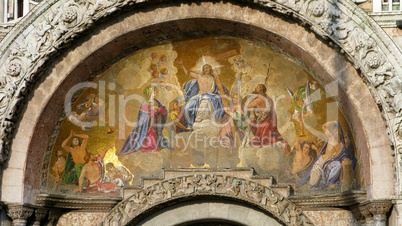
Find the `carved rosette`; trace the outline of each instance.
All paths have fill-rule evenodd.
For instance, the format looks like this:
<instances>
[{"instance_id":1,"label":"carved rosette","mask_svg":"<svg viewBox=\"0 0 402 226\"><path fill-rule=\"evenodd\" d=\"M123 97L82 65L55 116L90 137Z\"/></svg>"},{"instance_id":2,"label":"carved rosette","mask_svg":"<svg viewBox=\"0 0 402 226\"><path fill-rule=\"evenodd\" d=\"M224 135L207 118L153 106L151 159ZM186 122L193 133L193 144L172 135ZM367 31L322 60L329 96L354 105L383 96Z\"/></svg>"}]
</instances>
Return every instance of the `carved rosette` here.
<instances>
[{"instance_id":1,"label":"carved rosette","mask_svg":"<svg viewBox=\"0 0 402 226\"><path fill-rule=\"evenodd\" d=\"M6 75L8 75L12 77L16 77L20 75L22 70L22 67L20 63L16 61L11 61L8 65L6 69Z\"/></svg>"},{"instance_id":2,"label":"carved rosette","mask_svg":"<svg viewBox=\"0 0 402 226\"><path fill-rule=\"evenodd\" d=\"M25 205L21 204L9 204L7 213L13 220L13 225L18 226L25 226L27 222L27 219L33 214L34 210L34 209Z\"/></svg>"},{"instance_id":3,"label":"carved rosette","mask_svg":"<svg viewBox=\"0 0 402 226\"><path fill-rule=\"evenodd\" d=\"M317 17L321 17L324 13L326 10L324 5L323 2L322 2L315 1L310 4L312 13L313 16Z\"/></svg>"},{"instance_id":4,"label":"carved rosette","mask_svg":"<svg viewBox=\"0 0 402 226\"><path fill-rule=\"evenodd\" d=\"M210 174L202 174L200 175L185 176L166 180L146 188L121 202L102 220L101 225L124 225L130 222L147 210L161 204L177 199L189 196L206 195L213 195L243 200L258 206L274 215L279 220L288 225L311 225L310 221L297 206L271 189L255 182L234 177Z\"/></svg>"},{"instance_id":5,"label":"carved rosette","mask_svg":"<svg viewBox=\"0 0 402 226\"><path fill-rule=\"evenodd\" d=\"M372 51L373 52L368 52L366 58L366 62L370 70L371 69L375 69L379 68L382 64L381 55Z\"/></svg>"}]
</instances>

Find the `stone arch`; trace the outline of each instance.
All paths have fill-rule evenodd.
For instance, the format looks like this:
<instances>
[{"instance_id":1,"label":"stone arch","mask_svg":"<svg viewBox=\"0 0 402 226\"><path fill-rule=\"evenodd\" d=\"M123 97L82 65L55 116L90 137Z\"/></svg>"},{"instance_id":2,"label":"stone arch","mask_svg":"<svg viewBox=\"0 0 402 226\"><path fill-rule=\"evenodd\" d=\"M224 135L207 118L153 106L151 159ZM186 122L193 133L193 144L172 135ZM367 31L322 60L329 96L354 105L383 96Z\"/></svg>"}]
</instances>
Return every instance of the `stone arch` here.
<instances>
[{"instance_id":1,"label":"stone arch","mask_svg":"<svg viewBox=\"0 0 402 226\"><path fill-rule=\"evenodd\" d=\"M338 6L328 2L321 2L324 8L333 7L341 14L330 15L322 11L318 4L317 12L309 8L313 2L299 2L295 5L290 2L279 3L263 1L249 4L263 10L257 10L259 20L250 16L256 9L244 7L229 3L204 3L199 5L189 4L183 5L181 9L173 6L172 10L176 9L177 14L168 14L162 7L159 11L163 17L154 19L147 24L140 21L134 20L138 26L130 28L134 30L142 26L161 23L157 20L173 21L179 19L176 15L183 15L181 19L196 18L214 18L251 24L270 31L274 34L271 39L287 37L288 30L294 29L304 29L298 25L284 21L290 27L285 30L281 27L271 25L279 18L268 14L264 10L271 10L281 15L292 15L300 22L308 27L335 47L332 49L325 45L320 46L323 52L327 50L332 53L337 49L346 54L360 71L368 85L363 87L361 92L368 94L370 90L384 111L394 147L398 145L394 126L399 119L395 117L399 107L397 98L399 94L397 83L401 69L398 61L400 54L397 49L385 34L381 32L374 32L378 26L374 24L362 24L357 22L364 18L371 21L360 9L348 2L339 2ZM50 3L45 1L25 19L4 39L1 51L2 76L1 81L5 91L1 108L2 110L1 152L4 160L8 158L12 135L19 111L26 97L30 91L32 83L38 79L47 66L53 61L49 58L64 50L71 44L73 39L79 37L82 32L87 31L98 19L108 17L116 11L133 4L129 1L117 1L110 5L96 5L75 3L74 1L55 1ZM381 117L379 112L376 108L369 118L363 118L367 115L359 115L355 120L357 127L362 128L361 135L363 149L367 151L366 162L368 166L373 167L372 172L384 173L385 178L369 178L368 187L370 198L379 198L390 197L393 192L380 190L377 194L377 189L392 184L392 175L389 170L391 157L378 158L391 149L385 136L385 126L382 120L378 122L380 130L376 133L367 128L365 122L370 122ZM345 88L344 93L350 101L349 109L361 111L375 108L375 101L369 101L363 104L359 103L358 93L350 91L353 85L363 85L363 81L357 79L358 73L343 57L339 56L334 59L345 64L341 74L345 76L344 83ZM295 54L299 53L306 65L323 74L334 75L333 80L337 79L336 67L323 67L323 62L329 62L333 59L317 63L310 53L303 56L304 52L312 53L314 49L305 39L311 38L317 40L313 34L305 32L303 42L299 47L292 46L291 41L296 42L297 37L293 37L290 42L284 42ZM37 91L47 97L38 101L39 105L33 107L34 121L40 121L39 116L54 92L46 93L41 91ZM51 83L57 84L53 88L58 87L60 80L64 80L68 74L73 74L72 67L70 71L65 71L57 77L48 77L40 84ZM12 150L21 150L25 156L32 150L29 142L18 143L14 141ZM31 129L17 133L15 140L24 140L28 137L35 137L36 130ZM97 44L93 41L85 43L94 50L114 40L110 39ZM80 52L70 53L89 59L89 55L77 46L73 46ZM367 45L360 42L365 34L373 40L374 44ZM191 7L198 7L191 15L180 14L180 10L187 13ZM339 27L333 23L333 19L339 20L339 24L350 24L347 28ZM242 9L242 13L231 15L230 9ZM74 73L78 74L86 65L81 64L82 68L76 67ZM370 165L370 160L379 158L380 163ZM26 116L19 126L33 119ZM383 102L378 93L383 93L387 99ZM239 26L232 31L239 32L245 27ZM67 9L77 14L73 14L63 15ZM31 43L33 37L39 38L40 42ZM49 20L44 21L45 16L54 16ZM120 36L110 30L114 38ZM323 80L330 81L331 76L327 76ZM21 49L22 46L28 46L32 49ZM143 13L140 8L136 15ZM40 36L36 30L45 34ZM145 3L138 3L139 8ZM210 11L211 7L217 7ZM222 8L226 10L216 11ZM57 13L52 15L51 11ZM377 135L381 138L379 142ZM80 80L76 75L75 79Z\"/></svg>"},{"instance_id":2,"label":"stone arch","mask_svg":"<svg viewBox=\"0 0 402 226\"><path fill-rule=\"evenodd\" d=\"M270 214L276 218L279 222L289 225L305 225L311 223L298 207L290 201L268 187L255 182L236 177L211 174L196 174L193 175L178 177L165 180L143 189L116 205L105 217L102 221L100 225L128 225L135 224L144 218L144 214L151 214L153 209L157 209L161 206L190 198L197 198L198 196L219 198L242 201L257 207L261 210Z\"/></svg>"}]
</instances>

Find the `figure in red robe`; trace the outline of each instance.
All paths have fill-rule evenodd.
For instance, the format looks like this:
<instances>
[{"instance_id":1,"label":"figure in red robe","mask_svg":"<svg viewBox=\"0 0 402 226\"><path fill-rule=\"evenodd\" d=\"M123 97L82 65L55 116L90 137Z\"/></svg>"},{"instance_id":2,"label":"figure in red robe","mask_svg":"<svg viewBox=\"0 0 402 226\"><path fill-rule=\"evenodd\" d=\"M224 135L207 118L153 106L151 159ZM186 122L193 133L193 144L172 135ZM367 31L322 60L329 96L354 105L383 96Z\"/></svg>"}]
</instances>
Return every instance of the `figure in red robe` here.
<instances>
[{"instance_id":1,"label":"figure in red robe","mask_svg":"<svg viewBox=\"0 0 402 226\"><path fill-rule=\"evenodd\" d=\"M271 98L266 95L267 89L264 84L258 84L253 93L258 95L248 103L246 107L252 111L254 115L254 119L249 124L251 130L255 137L250 141L250 145L254 147L259 147L271 145L275 145L283 147L286 155L290 152L290 147L285 139L281 135L277 128L277 117L274 108L274 104Z\"/></svg>"}]
</instances>

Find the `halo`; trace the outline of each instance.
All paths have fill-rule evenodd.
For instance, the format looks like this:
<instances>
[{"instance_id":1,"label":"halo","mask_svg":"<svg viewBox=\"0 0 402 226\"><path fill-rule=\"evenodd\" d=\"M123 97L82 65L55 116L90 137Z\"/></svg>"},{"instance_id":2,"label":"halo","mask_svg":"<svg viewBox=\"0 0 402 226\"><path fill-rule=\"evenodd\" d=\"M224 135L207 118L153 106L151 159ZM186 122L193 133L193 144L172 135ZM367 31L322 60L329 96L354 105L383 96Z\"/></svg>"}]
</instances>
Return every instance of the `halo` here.
<instances>
[{"instance_id":1,"label":"halo","mask_svg":"<svg viewBox=\"0 0 402 226\"><path fill-rule=\"evenodd\" d=\"M219 75L221 71L220 68L223 67L223 66L218 63L216 59L210 56L201 56L197 61L195 65L192 69L196 72L198 73L202 73L202 69L205 64L209 64L212 68L212 69L215 73L215 74Z\"/></svg>"},{"instance_id":2,"label":"halo","mask_svg":"<svg viewBox=\"0 0 402 226\"><path fill-rule=\"evenodd\" d=\"M157 90L158 83L149 83L143 87L142 90L143 97L147 97L146 96L145 90L150 87L152 87L155 91L156 89L156 95L154 96L158 96L159 92L158 88Z\"/></svg>"}]
</instances>

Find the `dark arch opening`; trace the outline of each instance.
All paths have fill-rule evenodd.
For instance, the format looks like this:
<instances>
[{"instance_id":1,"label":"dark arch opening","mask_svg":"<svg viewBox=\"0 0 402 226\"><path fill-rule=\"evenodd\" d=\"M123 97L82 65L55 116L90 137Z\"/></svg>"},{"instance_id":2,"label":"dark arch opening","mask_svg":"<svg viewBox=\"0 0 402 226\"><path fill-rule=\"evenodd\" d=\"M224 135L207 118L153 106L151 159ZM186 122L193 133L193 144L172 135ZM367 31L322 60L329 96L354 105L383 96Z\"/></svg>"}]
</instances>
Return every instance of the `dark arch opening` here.
<instances>
[{"instance_id":1,"label":"dark arch opening","mask_svg":"<svg viewBox=\"0 0 402 226\"><path fill-rule=\"evenodd\" d=\"M199 220L187 222L175 225L176 226L244 226L246 225L235 222L227 220L217 219L205 219L203 220Z\"/></svg>"},{"instance_id":2,"label":"dark arch opening","mask_svg":"<svg viewBox=\"0 0 402 226\"><path fill-rule=\"evenodd\" d=\"M244 200L229 197L213 195L195 195L197 196L183 197L165 202L148 209L146 211L131 219L126 225L134 226L139 225L149 225L151 221L159 216L166 216L172 213L179 213L174 215L177 218L181 218L184 212L176 211L183 208L186 210L185 215L190 216L196 212L197 212L197 216L180 222L180 220L172 225L169 221L164 222L165 225L186 226L208 226L213 225L232 226L242 226L249 225L246 220L242 221L239 217L231 217L231 212L226 216L224 210L223 212L213 216L210 215L202 216L198 213L208 211L206 206L211 205L215 205L215 207L214 211L219 211L223 209L216 206L217 205L225 205L229 206L228 211L232 211L231 207L235 207L234 215L246 214L245 212L250 211L254 213L250 217L260 219L265 218L264 223L268 222L272 223L267 225L287 225L271 213L251 203Z\"/></svg>"}]
</instances>

